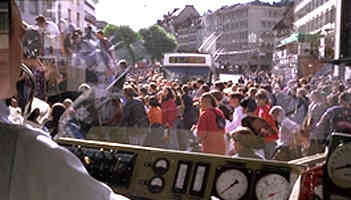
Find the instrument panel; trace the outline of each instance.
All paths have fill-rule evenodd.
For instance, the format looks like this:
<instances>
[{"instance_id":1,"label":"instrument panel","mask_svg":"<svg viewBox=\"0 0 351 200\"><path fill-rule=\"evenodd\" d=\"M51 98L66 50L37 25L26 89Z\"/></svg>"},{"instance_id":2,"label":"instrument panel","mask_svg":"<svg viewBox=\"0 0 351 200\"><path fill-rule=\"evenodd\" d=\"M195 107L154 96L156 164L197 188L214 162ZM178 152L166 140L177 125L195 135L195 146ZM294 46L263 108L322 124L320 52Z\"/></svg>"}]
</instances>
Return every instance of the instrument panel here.
<instances>
[{"instance_id":1,"label":"instrument panel","mask_svg":"<svg viewBox=\"0 0 351 200\"><path fill-rule=\"evenodd\" d=\"M289 198L291 189L295 182L298 173L300 173L301 167L296 165L283 162L236 158L206 154L176 151L102 142L71 139L61 139L57 142L71 151L79 158L86 167L91 176L111 186L115 192L122 194L130 198L163 200L166 199L189 199L193 200L208 199L233 200L283 200Z\"/></svg>"},{"instance_id":2,"label":"instrument panel","mask_svg":"<svg viewBox=\"0 0 351 200\"><path fill-rule=\"evenodd\" d=\"M325 176L324 177L324 188L328 188L328 190L323 190L324 196L328 199L346 199L351 200L351 159L350 155L351 151L351 135L342 133L333 133L329 139L328 152L325 170L324 171Z\"/></svg>"}]
</instances>

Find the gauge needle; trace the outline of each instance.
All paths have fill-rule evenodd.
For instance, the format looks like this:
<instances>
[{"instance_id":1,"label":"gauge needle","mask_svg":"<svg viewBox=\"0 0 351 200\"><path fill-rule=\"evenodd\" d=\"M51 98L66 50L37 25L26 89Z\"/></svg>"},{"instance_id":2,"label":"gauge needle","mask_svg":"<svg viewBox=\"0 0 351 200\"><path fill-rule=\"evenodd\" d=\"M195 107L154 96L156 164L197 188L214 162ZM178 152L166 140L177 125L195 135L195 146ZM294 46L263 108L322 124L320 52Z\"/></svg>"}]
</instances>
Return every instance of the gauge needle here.
<instances>
[{"instance_id":1,"label":"gauge needle","mask_svg":"<svg viewBox=\"0 0 351 200\"><path fill-rule=\"evenodd\" d=\"M224 190L221 192L221 194L229 190L230 188L239 183L239 182L240 181L236 180Z\"/></svg>"},{"instance_id":2,"label":"gauge needle","mask_svg":"<svg viewBox=\"0 0 351 200\"><path fill-rule=\"evenodd\" d=\"M351 164L346 164L346 165L334 168L336 169L334 170L339 170L347 168L351 168Z\"/></svg>"},{"instance_id":3,"label":"gauge needle","mask_svg":"<svg viewBox=\"0 0 351 200\"><path fill-rule=\"evenodd\" d=\"M276 193L272 193L268 195L268 198L270 198L274 196L280 192L274 192Z\"/></svg>"}]
</instances>

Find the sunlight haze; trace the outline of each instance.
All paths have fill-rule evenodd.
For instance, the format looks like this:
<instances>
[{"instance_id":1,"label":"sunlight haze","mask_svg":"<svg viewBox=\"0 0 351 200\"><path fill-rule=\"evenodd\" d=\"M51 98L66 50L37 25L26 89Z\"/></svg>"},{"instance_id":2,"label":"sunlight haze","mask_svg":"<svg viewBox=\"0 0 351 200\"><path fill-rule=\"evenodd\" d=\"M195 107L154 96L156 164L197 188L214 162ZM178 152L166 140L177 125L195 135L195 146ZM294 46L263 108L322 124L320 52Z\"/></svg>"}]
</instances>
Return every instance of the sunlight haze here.
<instances>
[{"instance_id":1,"label":"sunlight haze","mask_svg":"<svg viewBox=\"0 0 351 200\"><path fill-rule=\"evenodd\" d=\"M111 24L118 25L129 25L134 31L138 31L141 28L146 28L156 23L158 19L162 19L162 16L167 13L173 11L174 8L178 8L183 9L187 5L194 5L197 10L201 15L208 10L214 11L219 8L226 5L232 5L238 3L242 3L251 2L252 0L194 0L161 0L163 1L155 0L129 0L125 1L107 0L100 0L97 6L97 20L104 20ZM264 2L276 2L279 0L264 0Z\"/></svg>"}]
</instances>

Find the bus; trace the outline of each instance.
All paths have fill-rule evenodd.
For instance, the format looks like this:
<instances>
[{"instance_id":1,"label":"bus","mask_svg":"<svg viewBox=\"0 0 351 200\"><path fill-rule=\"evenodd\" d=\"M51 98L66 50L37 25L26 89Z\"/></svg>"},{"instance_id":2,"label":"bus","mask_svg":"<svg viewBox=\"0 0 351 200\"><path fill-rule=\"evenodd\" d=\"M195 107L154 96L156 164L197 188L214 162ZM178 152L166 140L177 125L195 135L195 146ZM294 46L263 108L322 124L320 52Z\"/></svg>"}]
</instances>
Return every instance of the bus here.
<instances>
[{"instance_id":1,"label":"bus","mask_svg":"<svg viewBox=\"0 0 351 200\"><path fill-rule=\"evenodd\" d=\"M166 78L170 80L174 80L179 81L183 83L193 80L200 79L204 80L210 83L215 73L215 68L212 62L212 58L210 54L188 53L168 53L164 55L163 63L161 66L161 71Z\"/></svg>"}]
</instances>

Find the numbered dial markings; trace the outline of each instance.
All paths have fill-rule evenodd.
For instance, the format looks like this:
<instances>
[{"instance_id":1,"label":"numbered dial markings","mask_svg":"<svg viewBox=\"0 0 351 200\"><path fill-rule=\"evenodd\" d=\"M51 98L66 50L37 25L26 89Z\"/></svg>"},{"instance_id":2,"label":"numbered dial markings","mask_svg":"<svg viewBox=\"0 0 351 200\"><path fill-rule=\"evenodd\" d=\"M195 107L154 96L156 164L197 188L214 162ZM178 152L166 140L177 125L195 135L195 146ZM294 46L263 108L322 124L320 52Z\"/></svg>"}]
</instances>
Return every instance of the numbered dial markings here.
<instances>
[{"instance_id":1,"label":"numbered dial markings","mask_svg":"<svg viewBox=\"0 0 351 200\"><path fill-rule=\"evenodd\" d=\"M242 198L246 193L248 189L248 179L246 175L241 171L236 169L228 169L220 174L216 181L216 190L219 197L224 200L238 200Z\"/></svg>"},{"instance_id":2,"label":"numbered dial markings","mask_svg":"<svg viewBox=\"0 0 351 200\"><path fill-rule=\"evenodd\" d=\"M260 200L285 200L288 198L289 194L289 183L286 178L278 174L269 174L264 176L257 182L255 190L257 199Z\"/></svg>"},{"instance_id":3,"label":"numbered dial markings","mask_svg":"<svg viewBox=\"0 0 351 200\"><path fill-rule=\"evenodd\" d=\"M343 188L351 188L351 143L346 143L348 144L342 144L337 147L334 152L332 152L329 158L327 166L328 174L329 177L336 186Z\"/></svg>"}]
</instances>

